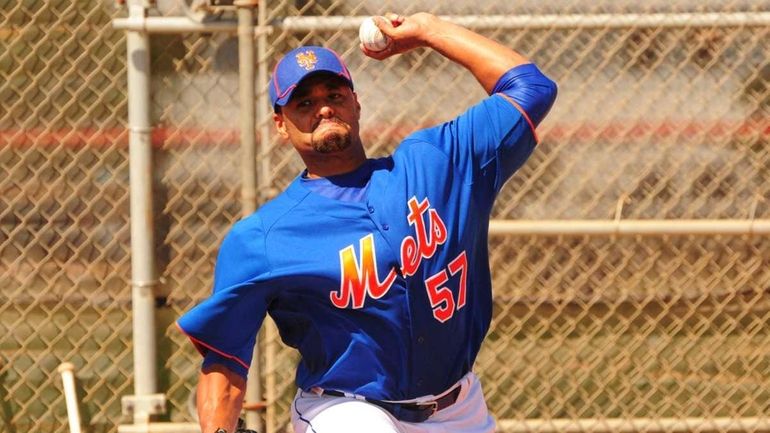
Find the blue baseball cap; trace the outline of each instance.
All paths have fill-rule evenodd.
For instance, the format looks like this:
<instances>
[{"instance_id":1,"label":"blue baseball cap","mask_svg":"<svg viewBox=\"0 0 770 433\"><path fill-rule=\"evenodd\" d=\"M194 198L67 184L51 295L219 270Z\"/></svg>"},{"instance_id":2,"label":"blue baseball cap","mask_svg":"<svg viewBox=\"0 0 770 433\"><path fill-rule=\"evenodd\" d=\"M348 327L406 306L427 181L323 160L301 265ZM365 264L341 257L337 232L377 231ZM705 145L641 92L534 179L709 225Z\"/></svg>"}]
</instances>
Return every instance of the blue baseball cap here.
<instances>
[{"instance_id":1,"label":"blue baseball cap","mask_svg":"<svg viewBox=\"0 0 770 433\"><path fill-rule=\"evenodd\" d=\"M323 72L334 74L344 79L353 88L352 78L348 69L338 54L330 49L317 46L302 46L291 51L284 55L275 67L269 85L269 93L271 101L273 107L286 105L300 81L312 74Z\"/></svg>"}]
</instances>

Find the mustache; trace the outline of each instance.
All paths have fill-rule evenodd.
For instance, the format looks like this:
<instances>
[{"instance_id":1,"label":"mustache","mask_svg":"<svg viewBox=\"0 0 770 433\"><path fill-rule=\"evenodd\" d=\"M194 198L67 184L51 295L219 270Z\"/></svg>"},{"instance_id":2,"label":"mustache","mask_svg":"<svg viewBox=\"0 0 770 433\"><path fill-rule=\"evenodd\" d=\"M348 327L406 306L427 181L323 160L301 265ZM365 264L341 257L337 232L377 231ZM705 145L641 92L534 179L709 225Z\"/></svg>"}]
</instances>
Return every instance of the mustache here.
<instances>
[{"instance_id":1,"label":"mustache","mask_svg":"<svg viewBox=\"0 0 770 433\"><path fill-rule=\"evenodd\" d=\"M317 129L321 124L326 123L334 123L340 125L345 125L347 124L340 119L336 117L332 118L322 119L317 122L313 125L313 130Z\"/></svg>"}]
</instances>

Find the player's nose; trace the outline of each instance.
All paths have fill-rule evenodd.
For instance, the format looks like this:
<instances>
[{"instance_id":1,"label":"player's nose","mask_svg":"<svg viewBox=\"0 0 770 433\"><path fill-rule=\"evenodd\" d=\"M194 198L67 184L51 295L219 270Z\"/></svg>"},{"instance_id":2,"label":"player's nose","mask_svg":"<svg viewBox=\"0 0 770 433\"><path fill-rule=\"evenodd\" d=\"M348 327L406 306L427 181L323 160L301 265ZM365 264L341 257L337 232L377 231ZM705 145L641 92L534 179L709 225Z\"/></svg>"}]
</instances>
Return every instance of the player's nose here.
<instances>
[{"instance_id":1,"label":"player's nose","mask_svg":"<svg viewBox=\"0 0 770 433\"><path fill-rule=\"evenodd\" d=\"M334 112L333 108L328 105L323 105L319 108L318 112L318 116L321 118L330 118L334 116Z\"/></svg>"}]
</instances>

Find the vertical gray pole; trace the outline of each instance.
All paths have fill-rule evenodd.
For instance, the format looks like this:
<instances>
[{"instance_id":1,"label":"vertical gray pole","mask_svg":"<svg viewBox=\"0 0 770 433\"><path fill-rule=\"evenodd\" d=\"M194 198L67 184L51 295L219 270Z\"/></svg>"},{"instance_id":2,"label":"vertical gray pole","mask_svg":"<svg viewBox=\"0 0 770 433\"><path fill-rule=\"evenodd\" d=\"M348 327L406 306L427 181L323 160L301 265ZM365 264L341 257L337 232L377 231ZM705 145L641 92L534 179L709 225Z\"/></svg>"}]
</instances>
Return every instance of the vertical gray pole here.
<instances>
[{"instance_id":1,"label":"vertical gray pole","mask_svg":"<svg viewBox=\"0 0 770 433\"><path fill-rule=\"evenodd\" d=\"M254 7L256 6L256 0L240 0L235 2L237 8L238 22L239 65L240 119L242 187L241 195L242 199L242 215L247 216L253 213L257 207L256 146L255 81Z\"/></svg>"},{"instance_id":2,"label":"vertical gray pole","mask_svg":"<svg viewBox=\"0 0 770 433\"><path fill-rule=\"evenodd\" d=\"M254 9L258 0L238 0L233 3L237 6L238 26L239 64L240 122L241 150L241 179L242 213L244 217L253 213L257 207L256 138L255 88L254 27ZM245 416L246 427L258 431L262 431L260 414L256 408L261 399L261 384L259 360L259 349L258 340L254 348L252 360L249 370L245 399L249 406Z\"/></svg>"},{"instance_id":3,"label":"vertical gray pole","mask_svg":"<svg viewBox=\"0 0 770 433\"><path fill-rule=\"evenodd\" d=\"M134 390L136 398L155 394L157 387L156 375L155 308L154 289L157 282L154 248L152 192L153 174L152 170L150 108L150 76L149 37L147 33L139 31L127 31L128 77L128 110L129 132L131 260L132 276L133 349L134 369ZM146 14L143 0L128 0L129 19L143 20ZM150 415L147 410L134 410L135 422L146 422Z\"/></svg>"},{"instance_id":4,"label":"vertical gray pole","mask_svg":"<svg viewBox=\"0 0 770 433\"><path fill-rule=\"evenodd\" d=\"M259 126L259 156L258 185L260 193L260 200L264 202L272 197L271 181L270 148L270 130L272 126L270 120L272 109L269 104L267 95L268 77L268 61L267 57L268 43L267 33L264 27L268 25L267 18L267 1L260 1L258 5L258 19L259 31L257 39L257 87L259 91L257 99L257 119ZM274 326L266 320L261 332L259 342L264 351L266 380L264 386L267 405L264 412L265 432L272 433L276 431L276 422L274 418L274 409L271 405L275 398L275 371L274 367L276 330Z\"/></svg>"},{"instance_id":5,"label":"vertical gray pole","mask_svg":"<svg viewBox=\"0 0 770 433\"><path fill-rule=\"evenodd\" d=\"M274 196L274 190L271 186L272 182L271 176L270 141L271 120L272 108L269 103L267 91L268 81L268 61L267 57L268 43L268 33L264 27L268 26L267 17L267 1L260 1L258 7L258 22L260 29L257 41L257 57L258 61L257 82L259 93L257 100L257 118L259 126L260 136L259 158L260 164L258 183L262 201L266 201Z\"/></svg>"}]
</instances>

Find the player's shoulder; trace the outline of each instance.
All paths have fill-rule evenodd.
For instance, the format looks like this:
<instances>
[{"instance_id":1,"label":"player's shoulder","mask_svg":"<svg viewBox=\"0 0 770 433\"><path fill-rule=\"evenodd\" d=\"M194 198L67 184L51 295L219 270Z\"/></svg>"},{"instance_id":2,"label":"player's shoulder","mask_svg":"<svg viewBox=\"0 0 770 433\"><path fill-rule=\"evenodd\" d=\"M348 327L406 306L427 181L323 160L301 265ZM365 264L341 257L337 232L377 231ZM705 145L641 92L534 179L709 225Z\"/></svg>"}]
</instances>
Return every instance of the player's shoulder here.
<instances>
[{"instance_id":1,"label":"player's shoulder","mask_svg":"<svg viewBox=\"0 0 770 433\"><path fill-rule=\"evenodd\" d=\"M411 147L422 144L431 144L440 146L445 142L450 142L456 139L459 135L468 134L472 135L485 133L498 118L512 118L517 119L522 116L517 107L511 103L510 99L498 93L488 96L477 103L469 107L462 113L448 120L415 131L405 137L399 147L407 150Z\"/></svg>"},{"instance_id":2,"label":"player's shoulder","mask_svg":"<svg viewBox=\"0 0 770 433\"><path fill-rule=\"evenodd\" d=\"M229 229L222 242L220 253L227 257L235 256L240 257L246 256L263 258L257 262L263 262L268 253L267 246L271 228L284 212L287 207L280 195L263 205L255 212L235 222Z\"/></svg>"},{"instance_id":3,"label":"player's shoulder","mask_svg":"<svg viewBox=\"0 0 770 433\"><path fill-rule=\"evenodd\" d=\"M251 249L262 244L259 240L264 238L265 232L263 222L257 212L235 222L230 228L224 238L222 245L222 250L238 250Z\"/></svg>"},{"instance_id":4,"label":"player's shoulder","mask_svg":"<svg viewBox=\"0 0 770 433\"><path fill-rule=\"evenodd\" d=\"M409 159L422 157L433 158L444 154L440 150L444 141L452 141L451 121L445 122L429 127L417 130L409 134L400 142L393 155L397 162L406 157Z\"/></svg>"},{"instance_id":5,"label":"player's shoulder","mask_svg":"<svg viewBox=\"0 0 770 433\"><path fill-rule=\"evenodd\" d=\"M296 206L297 200L284 191L275 197L262 204L255 212L237 222L233 226L232 231L237 232L259 232L266 234L275 223L279 221Z\"/></svg>"}]
</instances>

